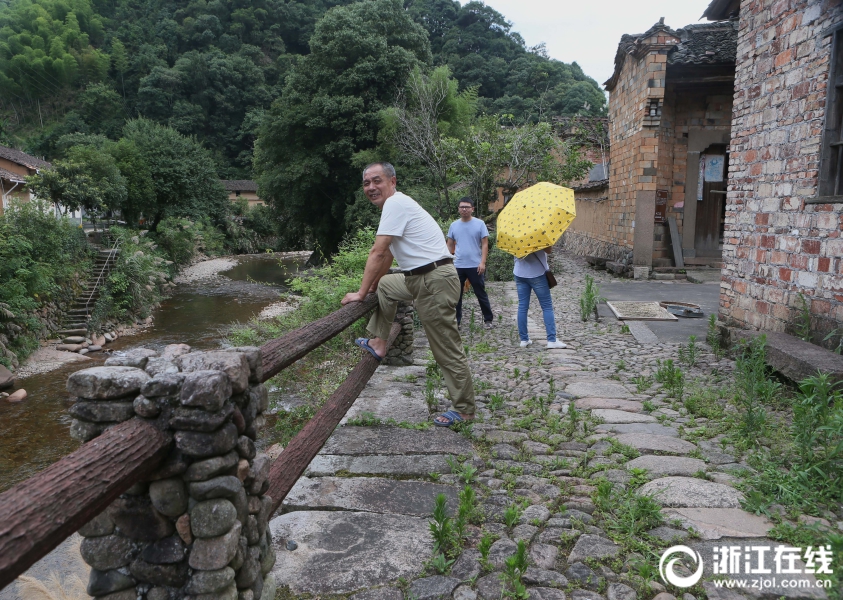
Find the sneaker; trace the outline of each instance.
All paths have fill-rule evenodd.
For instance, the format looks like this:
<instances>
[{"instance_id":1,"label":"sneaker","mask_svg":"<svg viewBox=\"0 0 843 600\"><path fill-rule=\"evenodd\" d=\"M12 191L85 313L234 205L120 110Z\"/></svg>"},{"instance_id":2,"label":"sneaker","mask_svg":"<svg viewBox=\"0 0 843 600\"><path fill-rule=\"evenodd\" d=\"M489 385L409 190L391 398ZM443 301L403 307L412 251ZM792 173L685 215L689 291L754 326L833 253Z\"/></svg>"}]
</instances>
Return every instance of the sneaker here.
<instances>
[{"instance_id":1,"label":"sneaker","mask_svg":"<svg viewBox=\"0 0 843 600\"><path fill-rule=\"evenodd\" d=\"M520 341L520 347L523 348L530 346L533 343L532 340Z\"/></svg>"},{"instance_id":2,"label":"sneaker","mask_svg":"<svg viewBox=\"0 0 843 600\"><path fill-rule=\"evenodd\" d=\"M490 330L493 328L493 322L489 321L486 321L484 324L485 329Z\"/></svg>"},{"instance_id":3,"label":"sneaker","mask_svg":"<svg viewBox=\"0 0 843 600\"><path fill-rule=\"evenodd\" d=\"M567 348L567 344L564 343L559 341L556 341L552 342L548 342L546 347L548 348L546 349L562 349Z\"/></svg>"}]
</instances>

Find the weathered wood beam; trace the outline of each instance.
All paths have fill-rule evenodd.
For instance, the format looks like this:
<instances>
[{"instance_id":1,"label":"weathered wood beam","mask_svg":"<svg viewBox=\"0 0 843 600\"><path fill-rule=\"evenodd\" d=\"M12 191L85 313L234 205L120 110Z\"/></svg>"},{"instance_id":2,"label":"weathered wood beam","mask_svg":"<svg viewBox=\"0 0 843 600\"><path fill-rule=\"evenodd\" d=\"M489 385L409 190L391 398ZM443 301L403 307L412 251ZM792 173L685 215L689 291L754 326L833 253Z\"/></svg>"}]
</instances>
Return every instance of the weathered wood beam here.
<instances>
[{"instance_id":1,"label":"weathered wood beam","mask_svg":"<svg viewBox=\"0 0 843 600\"><path fill-rule=\"evenodd\" d=\"M380 363L367 352L344 381L335 391L317 413L289 443L272 465L269 476L270 486L267 493L272 499L273 503L272 514L276 511L307 467L328 439L364 388ZM400 324L394 323L391 329L387 347L389 349L401 330Z\"/></svg>"},{"instance_id":2,"label":"weathered wood beam","mask_svg":"<svg viewBox=\"0 0 843 600\"><path fill-rule=\"evenodd\" d=\"M118 496L155 469L168 451L170 440L151 424L137 419L132 419L112 427L74 452L45 469L33 477L0 494L0 589L3 588L104 509Z\"/></svg>"},{"instance_id":3,"label":"weathered wood beam","mask_svg":"<svg viewBox=\"0 0 843 600\"><path fill-rule=\"evenodd\" d=\"M337 335L377 306L377 294L369 294L363 301L351 303L328 315L280 338L271 341L262 346L263 366L263 381L266 381L294 362Z\"/></svg>"}]
</instances>

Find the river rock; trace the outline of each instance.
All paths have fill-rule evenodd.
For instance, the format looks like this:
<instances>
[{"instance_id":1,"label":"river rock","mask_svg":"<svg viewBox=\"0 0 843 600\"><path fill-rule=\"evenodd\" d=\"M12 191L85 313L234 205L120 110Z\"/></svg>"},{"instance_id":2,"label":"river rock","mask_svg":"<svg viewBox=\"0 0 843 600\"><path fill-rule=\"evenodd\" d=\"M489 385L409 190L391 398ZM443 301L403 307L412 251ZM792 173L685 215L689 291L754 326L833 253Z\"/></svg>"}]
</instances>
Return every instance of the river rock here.
<instances>
[{"instance_id":1,"label":"river rock","mask_svg":"<svg viewBox=\"0 0 843 600\"><path fill-rule=\"evenodd\" d=\"M131 564L129 568L133 576L142 581L159 585L173 587L180 587L185 584L188 578L188 571L187 564L184 562L173 564L155 564L147 562L141 558L137 558Z\"/></svg>"},{"instance_id":2,"label":"river rock","mask_svg":"<svg viewBox=\"0 0 843 600\"><path fill-rule=\"evenodd\" d=\"M235 556L240 538L241 526L239 522L235 522L231 530L222 536L195 540L190 554L189 563L190 567L201 570L218 570L226 566Z\"/></svg>"},{"instance_id":3,"label":"river rock","mask_svg":"<svg viewBox=\"0 0 843 600\"><path fill-rule=\"evenodd\" d=\"M177 536L170 536L148 545L142 551L141 558L147 562L154 564L173 564L183 562L187 550L181 538Z\"/></svg>"},{"instance_id":4,"label":"river rock","mask_svg":"<svg viewBox=\"0 0 843 600\"><path fill-rule=\"evenodd\" d=\"M610 583L608 587L607 594L608 600L637 600L637 594L634 589L623 583Z\"/></svg>"},{"instance_id":5,"label":"river rock","mask_svg":"<svg viewBox=\"0 0 843 600\"><path fill-rule=\"evenodd\" d=\"M556 546L546 544L536 543L531 545L530 550L530 554L531 564L543 569L555 569L559 550Z\"/></svg>"},{"instance_id":6,"label":"river rock","mask_svg":"<svg viewBox=\"0 0 843 600\"><path fill-rule=\"evenodd\" d=\"M107 535L94 538L85 538L81 543L80 552L85 562L93 568L102 571L106 571L130 564L134 554L134 545L132 541L125 537L117 535Z\"/></svg>"},{"instance_id":7,"label":"river rock","mask_svg":"<svg viewBox=\"0 0 843 600\"><path fill-rule=\"evenodd\" d=\"M609 540L600 536L588 534L584 534L579 537L567 560L571 563L584 560L590 558L595 558L599 559L616 556L620 550L618 546Z\"/></svg>"},{"instance_id":8,"label":"river rock","mask_svg":"<svg viewBox=\"0 0 843 600\"><path fill-rule=\"evenodd\" d=\"M248 548L248 552L243 564L237 574L235 580L238 588L242 589L252 587L256 581L262 580L260 569L260 553L257 547L252 546Z\"/></svg>"},{"instance_id":9,"label":"river rock","mask_svg":"<svg viewBox=\"0 0 843 600\"><path fill-rule=\"evenodd\" d=\"M592 589L597 589L599 586L599 577L593 570L583 563L579 562L569 563L570 567L564 572L568 580L573 581L584 587Z\"/></svg>"},{"instance_id":10,"label":"river rock","mask_svg":"<svg viewBox=\"0 0 843 600\"><path fill-rule=\"evenodd\" d=\"M73 352L78 352L83 349L85 349L85 344L60 344L56 346L56 350L60 351Z\"/></svg>"},{"instance_id":11,"label":"river rock","mask_svg":"<svg viewBox=\"0 0 843 600\"><path fill-rule=\"evenodd\" d=\"M184 476L185 480L190 482L203 481L221 474L235 467L238 463L238 455L234 450L223 456L218 456L204 460L193 462L187 469Z\"/></svg>"},{"instance_id":12,"label":"river rock","mask_svg":"<svg viewBox=\"0 0 843 600\"><path fill-rule=\"evenodd\" d=\"M83 347L77 351L77 353L84 356L90 352L88 348L87 347Z\"/></svg>"},{"instance_id":13,"label":"river rock","mask_svg":"<svg viewBox=\"0 0 843 600\"><path fill-rule=\"evenodd\" d=\"M503 596L504 585L500 578L500 573L491 573L477 580L476 587L478 595L481 600L500 600Z\"/></svg>"},{"instance_id":14,"label":"river rock","mask_svg":"<svg viewBox=\"0 0 843 600\"><path fill-rule=\"evenodd\" d=\"M149 486L149 494L152 504L157 511L164 515L175 518L184 513L187 509L188 502L187 491L184 483L181 478L170 478L151 482Z\"/></svg>"},{"instance_id":15,"label":"river rock","mask_svg":"<svg viewBox=\"0 0 843 600\"><path fill-rule=\"evenodd\" d=\"M226 402L222 409L216 412L209 412L200 408L190 408L180 407L175 410L169 424L173 429L206 432L217 431L233 414L234 406L231 402Z\"/></svg>"},{"instance_id":16,"label":"river rock","mask_svg":"<svg viewBox=\"0 0 843 600\"><path fill-rule=\"evenodd\" d=\"M652 454L657 453L681 455L687 455L695 450L696 446L692 443L675 437L654 434L636 433L625 433L614 436L621 444L631 446L643 454Z\"/></svg>"},{"instance_id":17,"label":"river rock","mask_svg":"<svg viewBox=\"0 0 843 600\"><path fill-rule=\"evenodd\" d=\"M0 390L11 388L13 386L15 378L14 376L4 365L0 364Z\"/></svg>"},{"instance_id":18,"label":"river rock","mask_svg":"<svg viewBox=\"0 0 843 600\"><path fill-rule=\"evenodd\" d=\"M86 342L86 338L82 336L69 336L62 339L62 343L67 344L82 344Z\"/></svg>"},{"instance_id":19,"label":"river rock","mask_svg":"<svg viewBox=\"0 0 843 600\"><path fill-rule=\"evenodd\" d=\"M93 423L76 419L74 419L69 430L69 434L71 438L79 441L86 442L100 435L112 423Z\"/></svg>"},{"instance_id":20,"label":"river rock","mask_svg":"<svg viewBox=\"0 0 843 600\"><path fill-rule=\"evenodd\" d=\"M409 592L410 596L416 600L450 600L452 592L460 583L459 579L438 575L421 578L412 582Z\"/></svg>"},{"instance_id":21,"label":"river rock","mask_svg":"<svg viewBox=\"0 0 843 600\"><path fill-rule=\"evenodd\" d=\"M106 360L105 366L118 366L135 367L140 369L144 369L150 357L154 357L159 356L157 352L153 350L145 348L137 348L117 354Z\"/></svg>"},{"instance_id":22,"label":"river rock","mask_svg":"<svg viewBox=\"0 0 843 600\"><path fill-rule=\"evenodd\" d=\"M267 387L263 384L253 385L249 390L250 401L256 404L258 412L264 413L269 408L269 396Z\"/></svg>"},{"instance_id":23,"label":"river rock","mask_svg":"<svg viewBox=\"0 0 843 600\"><path fill-rule=\"evenodd\" d=\"M475 578L479 575L481 571L480 560L481 556L478 550L472 549L464 549L452 566L450 573L451 576L456 578L461 581L464 581Z\"/></svg>"},{"instance_id":24,"label":"river rock","mask_svg":"<svg viewBox=\"0 0 843 600\"><path fill-rule=\"evenodd\" d=\"M134 411L138 416L146 418L155 418L161 413L161 407L156 402L140 394L133 402L133 407Z\"/></svg>"},{"instance_id":25,"label":"river rock","mask_svg":"<svg viewBox=\"0 0 843 600\"><path fill-rule=\"evenodd\" d=\"M141 393L145 396L151 398L165 396L173 396L178 394L185 376L179 373L160 373L155 375L142 386Z\"/></svg>"},{"instance_id":26,"label":"river rock","mask_svg":"<svg viewBox=\"0 0 843 600\"><path fill-rule=\"evenodd\" d=\"M105 511L104 511L92 519L78 530L78 533L82 536L87 538L104 536L112 533L114 529L114 523Z\"/></svg>"},{"instance_id":27,"label":"river rock","mask_svg":"<svg viewBox=\"0 0 843 600\"><path fill-rule=\"evenodd\" d=\"M195 571L184 590L186 594L208 594L220 591L230 586L235 577L235 570L229 567L225 567L221 569L208 571Z\"/></svg>"},{"instance_id":28,"label":"river rock","mask_svg":"<svg viewBox=\"0 0 843 600\"><path fill-rule=\"evenodd\" d=\"M528 590L528 600L566 600L565 592L559 589L543 587L533 587Z\"/></svg>"},{"instance_id":29,"label":"river rock","mask_svg":"<svg viewBox=\"0 0 843 600\"><path fill-rule=\"evenodd\" d=\"M506 538L502 538L494 542L489 551L489 563L499 568L503 568L506 559L515 554L517 547L516 543Z\"/></svg>"},{"instance_id":30,"label":"river rock","mask_svg":"<svg viewBox=\"0 0 843 600\"><path fill-rule=\"evenodd\" d=\"M186 344L170 344L165 347L160 356L166 360L173 361L177 358L191 351L191 347Z\"/></svg>"},{"instance_id":31,"label":"river rock","mask_svg":"<svg viewBox=\"0 0 843 600\"><path fill-rule=\"evenodd\" d=\"M143 384L151 378L142 370L137 368L120 366L112 367L106 366L84 369L71 374L67 383L67 390L71 395L96 400L109 400L137 394Z\"/></svg>"},{"instance_id":32,"label":"river rock","mask_svg":"<svg viewBox=\"0 0 843 600\"><path fill-rule=\"evenodd\" d=\"M178 373L179 371L178 367L171 361L161 357L152 357L154 358L149 358L145 367L145 371L152 376L163 374L171 374Z\"/></svg>"},{"instance_id":33,"label":"river rock","mask_svg":"<svg viewBox=\"0 0 843 600\"><path fill-rule=\"evenodd\" d=\"M168 454L161 465L148 477L150 481L165 479L183 474L186 470L188 466L188 460L182 452L176 449Z\"/></svg>"},{"instance_id":34,"label":"river rock","mask_svg":"<svg viewBox=\"0 0 843 600\"><path fill-rule=\"evenodd\" d=\"M250 371L247 357L243 354L235 352L217 351L194 352L177 357L175 361L182 371L187 373L213 370L224 372L230 381L231 389L234 394L243 393L247 388Z\"/></svg>"},{"instance_id":35,"label":"river rock","mask_svg":"<svg viewBox=\"0 0 843 600\"><path fill-rule=\"evenodd\" d=\"M673 475L691 476L700 471L705 471L707 467L705 462L699 459L687 457L650 455L645 455L636 458L624 464L626 469L631 469L635 468L647 470L651 476L658 477Z\"/></svg>"},{"instance_id":36,"label":"river rock","mask_svg":"<svg viewBox=\"0 0 843 600\"><path fill-rule=\"evenodd\" d=\"M545 586L554 586L563 587L567 586L568 582L566 578L558 572L551 570L533 567L528 567L522 578L523 582L529 585Z\"/></svg>"},{"instance_id":37,"label":"river rock","mask_svg":"<svg viewBox=\"0 0 843 600\"><path fill-rule=\"evenodd\" d=\"M729 486L689 477L665 477L649 482L637 490L640 495L653 495L654 500L665 507L690 508L740 508L740 504L743 499L743 494L734 488Z\"/></svg>"},{"instance_id":38,"label":"river rock","mask_svg":"<svg viewBox=\"0 0 843 600\"><path fill-rule=\"evenodd\" d=\"M239 455L243 458L250 460L256 456L256 448L252 439L245 435L241 435L237 440L236 449Z\"/></svg>"},{"instance_id":39,"label":"river rock","mask_svg":"<svg viewBox=\"0 0 843 600\"><path fill-rule=\"evenodd\" d=\"M86 591L89 596L101 596L126 589L135 586L136 580L116 569L105 571L101 571L93 568L90 573Z\"/></svg>"},{"instance_id":40,"label":"river rock","mask_svg":"<svg viewBox=\"0 0 843 600\"><path fill-rule=\"evenodd\" d=\"M199 407L209 411L218 411L232 394L231 382L226 374L217 370L201 370L185 374L180 396L182 405Z\"/></svg>"},{"instance_id":41,"label":"river rock","mask_svg":"<svg viewBox=\"0 0 843 600\"><path fill-rule=\"evenodd\" d=\"M24 389L19 389L9 395L6 399L6 401L11 403L15 403L23 401L28 397L28 392Z\"/></svg>"},{"instance_id":42,"label":"river rock","mask_svg":"<svg viewBox=\"0 0 843 600\"><path fill-rule=\"evenodd\" d=\"M88 352L95 352L103 350L101 345L93 344L92 344L87 347Z\"/></svg>"},{"instance_id":43,"label":"river rock","mask_svg":"<svg viewBox=\"0 0 843 600\"><path fill-rule=\"evenodd\" d=\"M129 419L134 416L134 407L132 402L96 401L77 401L70 407L69 412L72 416L86 421L97 422L121 422Z\"/></svg>"},{"instance_id":44,"label":"river rock","mask_svg":"<svg viewBox=\"0 0 843 600\"><path fill-rule=\"evenodd\" d=\"M116 525L126 537L136 540L145 541L155 541L168 536L174 532L173 523L156 511L147 497L143 496L123 496L114 500L107 510L109 515Z\"/></svg>"},{"instance_id":45,"label":"river rock","mask_svg":"<svg viewBox=\"0 0 843 600\"><path fill-rule=\"evenodd\" d=\"M246 357L248 366L251 373L248 381L255 383L260 383L263 378L261 348L256 346L244 346L240 347L233 347L225 349L226 352L236 352Z\"/></svg>"},{"instance_id":46,"label":"river rock","mask_svg":"<svg viewBox=\"0 0 843 600\"><path fill-rule=\"evenodd\" d=\"M229 531L237 519L237 512L234 505L228 500L221 497L196 503L190 510L190 521L192 534L198 538L210 538L222 535Z\"/></svg>"},{"instance_id":47,"label":"river rock","mask_svg":"<svg viewBox=\"0 0 843 600\"><path fill-rule=\"evenodd\" d=\"M234 448L238 441L236 428L232 423L228 423L219 430L213 433L207 433L188 431L178 431L174 436L177 447L188 456L203 458L225 454Z\"/></svg>"}]
</instances>

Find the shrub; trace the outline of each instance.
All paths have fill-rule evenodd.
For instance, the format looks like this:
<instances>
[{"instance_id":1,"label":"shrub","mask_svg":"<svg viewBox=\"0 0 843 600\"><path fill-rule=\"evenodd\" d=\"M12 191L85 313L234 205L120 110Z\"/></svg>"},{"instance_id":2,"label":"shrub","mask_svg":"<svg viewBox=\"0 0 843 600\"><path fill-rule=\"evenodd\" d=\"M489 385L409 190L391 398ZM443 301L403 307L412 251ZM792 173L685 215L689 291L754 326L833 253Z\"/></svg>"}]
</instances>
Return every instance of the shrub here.
<instances>
[{"instance_id":1,"label":"shrub","mask_svg":"<svg viewBox=\"0 0 843 600\"><path fill-rule=\"evenodd\" d=\"M184 218L168 217L159 223L154 236L155 240L158 244L168 260L178 267L188 264L196 254L219 255L224 252L224 243L225 235L207 221L194 221Z\"/></svg>"},{"instance_id":2,"label":"shrub","mask_svg":"<svg viewBox=\"0 0 843 600\"><path fill-rule=\"evenodd\" d=\"M496 243L496 232L491 232L489 236L489 252L487 257L486 270L486 278L490 281L513 281L513 272L514 260L513 256L499 249Z\"/></svg>"},{"instance_id":3,"label":"shrub","mask_svg":"<svg viewBox=\"0 0 843 600\"><path fill-rule=\"evenodd\" d=\"M37 348L37 338L43 334L41 321L37 318L35 312L43 302L56 299L62 288L77 271L86 272L90 267L90 252L82 230L65 218L57 218L49 204L37 201L23 204L13 203L0 218L0 362L6 366L13 366Z\"/></svg>"}]
</instances>

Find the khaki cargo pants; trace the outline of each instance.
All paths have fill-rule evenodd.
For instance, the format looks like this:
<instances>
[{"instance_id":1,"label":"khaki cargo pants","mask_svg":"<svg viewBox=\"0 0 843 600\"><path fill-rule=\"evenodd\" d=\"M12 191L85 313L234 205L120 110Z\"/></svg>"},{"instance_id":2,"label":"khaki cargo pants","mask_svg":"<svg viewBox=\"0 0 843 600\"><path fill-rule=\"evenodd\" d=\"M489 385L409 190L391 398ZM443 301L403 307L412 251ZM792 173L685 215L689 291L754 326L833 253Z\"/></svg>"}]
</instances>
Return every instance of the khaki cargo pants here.
<instances>
[{"instance_id":1,"label":"khaki cargo pants","mask_svg":"<svg viewBox=\"0 0 843 600\"><path fill-rule=\"evenodd\" d=\"M422 275L408 276L399 273L385 275L379 282L377 292L379 304L368 324L367 329L372 336L387 340L395 315L398 301L412 301L427 335L432 353L442 372L455 411L469 415L475 414L475 399L471 375L456 321L456 305L459 299L459 279L454 265L444 265Z\"/></svg>"}]
</instances>

